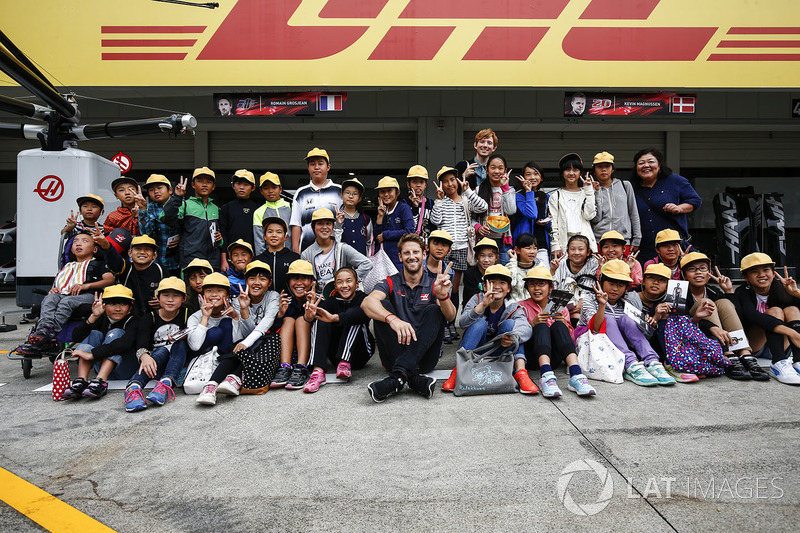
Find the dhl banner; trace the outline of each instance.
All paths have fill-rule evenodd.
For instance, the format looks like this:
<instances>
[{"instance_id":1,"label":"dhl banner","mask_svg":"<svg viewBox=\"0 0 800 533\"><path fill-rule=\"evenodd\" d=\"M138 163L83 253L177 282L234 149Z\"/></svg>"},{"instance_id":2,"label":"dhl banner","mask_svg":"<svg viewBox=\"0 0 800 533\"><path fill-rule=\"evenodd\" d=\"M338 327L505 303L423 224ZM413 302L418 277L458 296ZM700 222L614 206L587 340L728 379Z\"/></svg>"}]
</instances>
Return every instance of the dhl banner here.
<instances>
[{"instance_id":1,"label":"dhl banner","mask_svg":"<svg viewBox=\"0 0 800 533\"><path fill-rule=\"evenodd\" d=\"M599 88L764 87L787 88L800 87L800 0L220 0L218 9L143 0L41 0L30 2L6 0L3 7L2 30L31 58L68 87L105 86L327 87L530 87Z\"/></svg>"}]
</instances>

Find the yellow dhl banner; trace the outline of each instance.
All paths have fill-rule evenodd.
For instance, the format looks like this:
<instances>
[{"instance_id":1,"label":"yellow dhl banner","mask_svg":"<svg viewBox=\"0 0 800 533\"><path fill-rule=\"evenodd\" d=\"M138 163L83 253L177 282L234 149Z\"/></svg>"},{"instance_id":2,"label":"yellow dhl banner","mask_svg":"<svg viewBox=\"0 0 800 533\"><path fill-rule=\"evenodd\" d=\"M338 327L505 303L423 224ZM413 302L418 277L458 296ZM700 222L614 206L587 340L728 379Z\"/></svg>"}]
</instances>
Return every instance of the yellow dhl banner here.
<instances>
[{"instance_id":1,"label":"yellow dhl banner","mask_svg":"<svg viewBox=\"0 0 800 533\"><path fill-rule=\"evenodd\" d=\"M2 29L19 48L66 86L379 87L383 86L639 88L722 87L800 87L800 0L370 0L219 0L220 8L210 9L144 0L83 0L76 2L41 0L34 3L8 0L3 9Z\"/></svg>"}]
</instances>

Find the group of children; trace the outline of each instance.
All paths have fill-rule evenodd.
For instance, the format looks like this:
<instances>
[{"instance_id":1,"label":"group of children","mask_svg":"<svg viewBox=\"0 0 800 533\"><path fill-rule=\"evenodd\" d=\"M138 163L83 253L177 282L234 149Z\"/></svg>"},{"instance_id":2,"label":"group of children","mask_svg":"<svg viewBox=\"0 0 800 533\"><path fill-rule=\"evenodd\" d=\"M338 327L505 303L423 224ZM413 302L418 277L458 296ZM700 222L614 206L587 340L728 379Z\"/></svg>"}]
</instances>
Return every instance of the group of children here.
<instances>
[{"instance_id":1,"label":"group of children","mask_svg":"<svg viewBox=\"0 0 800 533\"><path fill-rule=\"evenodd\" d=\"M559 162L566 186L549 196L540 191L542 167L531 161L520 174L514 177L504 158L485 149L498 143L491 129L476 136L476 159L437 171L434 199L425 196L430 179L426 168L414 164L407 175L408 197L402 197L399 181L387 175L377 183L378 213L374 221L358 209L366 188L354 177L337 186L328 177L331 161L326 151L315 147L305 157L311 182L297 191L291 204L283 199L280 177L268 171L257 182L265 204L250 199L257 186L253 172L239 169L231 178L236 198L219 209L211 198L217 180L214 172L205 166L173 185L164 175L152 174L142 189L132 178L120 177L111 186L121 206L99 223L105 207L102 198L91 193L77 199L78 214L71 212L63 229L62 267L42 305L37 328L16 352L34 355L52 350L58 340L77 342L78 374L65 395L69 398L104 396L108 379L130 379L125 398L126 409L134 412L171 399L190 361L214 350L214 359L197 401L212 406L218 394L239 395L252 360L260 361L257 392L280 387L316 392L324 384L329 361L341 380L364 367L376 348L362 305L362 285L381 249L402 272L398 240L414 232L426 241L424 271L436 278L449 263L453 305L461 311L462 346L470 350L499 335L505 348L516 343L514 376L522 393L561 396L554 370L564 363L570 376L568 389L584 396L596 394L578 363L577 338L604 333L624 355L624 378L641 386L668 385L723 374L735 379L768 380L770 375L787 384L800 382L800 291L785 271L782 277L765 254L750 254L741 264L746 284L735 290L729 278L711 272L711 259L697 251L685 254L679 232L666 228L655 237L657 256L642 267L637 258L638 227L619 211L630 212L630 190L613 177L613 155L603 152L596 155L593 175L583 175L580 157L569 153ZM666 291L669 279L687 279L690 303L679 313ZM443 344L460 339L453 319L443 325ZM755 357L767 354L774 361L767 373L759 367ZM157 379L156 388L145 398L142 390L148 379ZM730 334L745 330L749 342L735 343ZM629 316L628 305L647 318L637 321ZM442 390L454 389L455 369ZM538 388L528 370L540 371ZM547 306L556 290L560 305ZM83 309L85 319L76 325L73 318ZM595 235L599 223L606 231Z\"/></svg>"}]
</instances>

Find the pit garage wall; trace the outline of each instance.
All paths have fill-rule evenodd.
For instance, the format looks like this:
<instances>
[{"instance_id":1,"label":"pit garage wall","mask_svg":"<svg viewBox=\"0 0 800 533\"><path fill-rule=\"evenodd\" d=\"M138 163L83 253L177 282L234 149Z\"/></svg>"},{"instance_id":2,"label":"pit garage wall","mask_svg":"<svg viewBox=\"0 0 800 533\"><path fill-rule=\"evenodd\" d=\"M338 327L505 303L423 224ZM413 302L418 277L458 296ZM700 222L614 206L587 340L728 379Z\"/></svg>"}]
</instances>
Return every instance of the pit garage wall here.
<instances>
[{"instance_id":1,"label":"pit garage wall","mask_svg":"<svg viewBox=\"0 0 800 533\"><path fill-rule=\"evenodd\" d=\"M433 175L439 167L472 156L472 141L475 131L490 126L500 135L499 152L506 156L512 168L520 169L531 158L545 166L548 185L558 186L557 161L567 151L577 151L587 163L595 153L604 149L616 155L618 176L629 176L633 154L642 147L655 147L665 152L670 167L690 178L708 205L693 220L694 227L710 230L715 226L710 198L727 185L754 185L757 192L783 191L785 206L796 206L800 200L800 188L786 185L800 167L800 119L791 119L791 98L800 98L800 92L698 91L698 111L693 119L632 117L563 117L563 90L349 90L344 114L310 117L216 117L212 115L212 92L230 92L230 88L108 89L78 88L75 92L142 105L190 112L199 118L198 132L173 139L156 135L80 143L80 147L110 158L121 150L133 159L132 175L143 181L152 172L165 172L173 181L196 166L207 165L219 172L221 186L235 169L248 168L260 174L269 169L281 175L286 189L293 189L307 180L302 157L311 146L326 147L332 158L332 176L339 177L353 173L372 187L385 173L400 177L414 163L423 163ZM36 143L6 139L0 140L0 220L10 219L14 213L16 153ZM84 124L160 116L166 113L78 98ZM800 210L787 208L787 227L800 228ZM17 89L2 89L10 97L25 94ZM230 189L219 187L220 200L230 195ZM17 122L17 117L0 117L2 121Z\"/></svg>"}]
</instances>

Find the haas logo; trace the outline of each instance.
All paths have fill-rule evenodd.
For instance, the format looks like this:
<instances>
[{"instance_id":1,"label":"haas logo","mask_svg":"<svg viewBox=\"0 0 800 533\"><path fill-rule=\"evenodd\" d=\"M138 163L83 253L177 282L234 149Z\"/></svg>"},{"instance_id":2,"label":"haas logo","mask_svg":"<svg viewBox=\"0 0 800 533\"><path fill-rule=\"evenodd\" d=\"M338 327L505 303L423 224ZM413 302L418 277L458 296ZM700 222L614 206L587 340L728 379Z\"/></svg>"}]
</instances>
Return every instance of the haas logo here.
<instances>
[{"instance_id":1,"label":"haas logo","mask_svg":"<svg viewBox=\"0 0 800 533\"><path fill-rule=\"evenodd\" d=\"M63 196L64 190L63 181L57 176L51 174L40 179L34 191L44 200L50 202L54 202L58 200Z\"/></svg>"}]
</instances>

